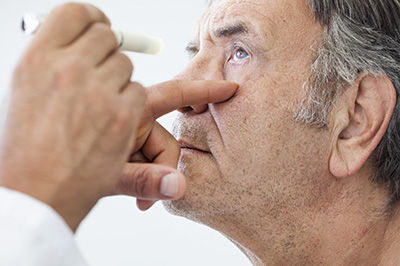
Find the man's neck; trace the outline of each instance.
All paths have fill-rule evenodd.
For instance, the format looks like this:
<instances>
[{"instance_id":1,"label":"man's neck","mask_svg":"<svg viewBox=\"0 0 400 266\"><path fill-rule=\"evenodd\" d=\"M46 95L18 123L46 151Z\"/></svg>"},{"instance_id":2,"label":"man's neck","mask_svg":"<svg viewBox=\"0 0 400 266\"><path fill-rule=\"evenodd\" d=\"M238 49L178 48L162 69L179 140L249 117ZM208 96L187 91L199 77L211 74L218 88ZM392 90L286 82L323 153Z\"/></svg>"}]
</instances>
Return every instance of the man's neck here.
<instances>
[{"instance_id":1,"label":"man's neck","mask_svg":"<svg viewBox=\"0 0 400 266\"><path fill-rule=\"evenodd\" d=\"M291 217L303 217L303 220L275 218L273 222L269 216L256 216L251 219L243 217L234 223L224 224L224 221L235 221L235 219L222 219L217 222L218 226L209 225L220 231L236 244L255 266L286 265L376 265L399 265L397 255L400 250L400 214L394 211L392 216L386 213L383 199L380 206L368 206L364 198L358 202L350 201L339 201L333 206L318 213L311 209L309 214L299 213L290 213ZM283 217L289 217L289 213L282 213ZM252 220L251 224L242 222ZM277 225L272 228L272 224ZM277 219L280 223L276 223Z\"/></svg>"},{"instance_id":2,"label":"man's neck","mask_svg":"<svg viewBox=\"0 0 400 266\"><path fill-rule=\"evenodd\" d=\"M385 233L384 244L381 259L379 266L385 266L400 265L400 203L397 203L394 209L392 216L388 225Z\"/></svg>"},{"instance_id":3,"label":"man's neck","mask_svg":"<svg viewBox=\"0 0 400 266\"><path fill-rule=\"evenodd\" d=\"M399 263L393 264L393 255L398 253L400 240L397 236L397 243L393 236L400 232L400 226L390 228L390 223L381 222L352 223L352 226L343 226L344 219L339 228L333 224L327 223L324 227L320 227L316 224L309 227L299 226L297 227L299 231L280 236L270 232L266 234L257 234L246 232L253 237L244 234L238 238L234 239L229 237L250 260L254 266L287 265L358 265L362 266L371 265L379 265L383 266L390 265L400 265ZM389 247L385 250L384 251L384 247Z\"/></svg>"}]
</instances>

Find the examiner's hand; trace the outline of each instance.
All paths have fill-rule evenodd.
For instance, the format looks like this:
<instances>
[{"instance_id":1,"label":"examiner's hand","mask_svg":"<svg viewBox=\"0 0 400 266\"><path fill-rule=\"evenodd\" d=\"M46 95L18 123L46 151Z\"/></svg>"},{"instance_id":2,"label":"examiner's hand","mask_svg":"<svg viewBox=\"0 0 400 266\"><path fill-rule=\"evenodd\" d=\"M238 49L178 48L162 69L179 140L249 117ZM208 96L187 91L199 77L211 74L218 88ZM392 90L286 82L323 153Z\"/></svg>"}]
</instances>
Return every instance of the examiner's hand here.
<instances>
[{"instance_id":1,"label":"examiner's hand","mask_svg":"<svg viewBox=\"0 0 400 266\"><path fill-rule=\"evenodd\" d=\"M130 83L132 65L129 59L118 51L116 39L110 28L110 23L103 13L91 5L67 4L57 8L47 16L15 71L13 77L11 102L0 145L0 185L24 192L50 205L61 214L71 228L75 229L99 198L110 194L117 184L134 143L136 130L145 100L145 89L137 83Z\"/></svg>"},{"instance_id":2,"label":"examiner's hand","mask_svg":"<svg viewBox=\"0 0 400 266\"><path fill-rule=\"evenodd\" d=\"M222 81L190 81L172 80L151 87L147 89L147 99L139 127L136 136L135 147L132 151L131 163L127 164L123 175L115 193L129 195L137 197L137 205L141 210L145 210L151 207L157 199L175 199L183 196L186 186L185 177L175 169L177 165L180 153L180 147L174 137L159 124L155 120L161 116L174 110L187 106L204 105L208 103L218 103L229 99L236 92L238 85L232 82Z\"/></svg>"}]
</instances>

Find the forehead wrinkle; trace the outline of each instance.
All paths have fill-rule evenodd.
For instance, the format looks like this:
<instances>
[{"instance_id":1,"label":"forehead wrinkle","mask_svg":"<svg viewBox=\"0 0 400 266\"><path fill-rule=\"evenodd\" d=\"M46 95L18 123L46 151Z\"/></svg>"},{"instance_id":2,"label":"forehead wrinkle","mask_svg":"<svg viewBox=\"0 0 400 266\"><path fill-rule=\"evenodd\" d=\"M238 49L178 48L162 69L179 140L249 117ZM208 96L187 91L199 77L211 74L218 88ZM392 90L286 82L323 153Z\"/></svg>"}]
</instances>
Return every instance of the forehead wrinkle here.
<instances>
[{"instance_id":1,"label":"forehead wrinkle","mask_svg":"<svg viewBox=\"0 0 400 266\"><path fill-rule=\"evenodd\" d=\"M271 24L271 18L265 4L263 5L260 3L243 0L241 1L232 2L228 1L221 5L217 5L219 8L214 7L214 10L208 10L210 11L208 19L208 29L211 33L215 33L213 37L225 37L225 35L235 35L231 33L239 33L251 35L255 37L266 37L270 35L272 29Z\"/></svg>"},{"instance_id":2,"label":"forehead wrinkle","mask_svg":"<svg viewBox=\"0 0 400 266\"><path fill-rule=\"evenodd\" d=\"M282 26L276 23L281 19L276 17L274 13L270 13L274 6L267 5L268 1L255 1L243 0L237 1L226 0L222 1L218 1L205 12L197 22L193 31L190 44L188 47L189 55L200 51L204 44L215 44L220 38L231 37L238 34L240 38L244 37L248 40L253 40L251 43L258 46L258 48L270 51L276 41L276 30Z\"/></svg>"}]
</instances>

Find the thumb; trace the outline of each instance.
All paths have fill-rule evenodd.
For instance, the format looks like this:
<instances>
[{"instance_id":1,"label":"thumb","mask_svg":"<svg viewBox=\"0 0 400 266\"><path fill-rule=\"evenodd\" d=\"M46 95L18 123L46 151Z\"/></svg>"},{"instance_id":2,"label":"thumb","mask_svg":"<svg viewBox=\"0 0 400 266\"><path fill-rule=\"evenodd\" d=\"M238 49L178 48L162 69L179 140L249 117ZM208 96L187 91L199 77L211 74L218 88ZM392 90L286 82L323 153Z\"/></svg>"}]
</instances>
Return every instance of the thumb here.
<instances>
[{"instance_id":1,"label":"thumb","mask_svg":"<svg viewBox=\"0 0 400 266\"><path fill-rule=\"evenodd\" d=\"M125 167L122 175L115 191L115 194L119 194L131 196L146 200L172 199L176 199L183 196L186 188L186 179L184 175L180 173L175 169L167 166L148 163L149 164L127 163Z\"/></svg>"}]
</instances>

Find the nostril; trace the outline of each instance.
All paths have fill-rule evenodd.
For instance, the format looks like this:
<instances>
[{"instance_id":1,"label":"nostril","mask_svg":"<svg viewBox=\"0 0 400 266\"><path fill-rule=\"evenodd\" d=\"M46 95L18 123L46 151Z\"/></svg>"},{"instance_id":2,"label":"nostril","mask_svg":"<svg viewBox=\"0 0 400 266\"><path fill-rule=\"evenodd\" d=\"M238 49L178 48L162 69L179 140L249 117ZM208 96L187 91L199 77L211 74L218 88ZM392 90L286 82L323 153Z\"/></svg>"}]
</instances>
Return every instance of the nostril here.
<instances>
[{"instance_id":1,"label":"nostril","mask_svg":"<svg viewBox=\"0 0 400 266\"><path fill-rule=\"evenodd\" d=\"M202 105L200 105L192 106L190 107L192 108L194 113L197 114L203 113L204 112L208 110L208 105L206 104Z\"/></svg>"},{"instance_id":2,"label":"nostril","mask_svg":"<svg viewBox=\"0 0 400 266\"><path fill-rule=\"evenodd\" d=\"M182 113L185 113L193 110L193 108L189 106L184 107L180 108L177 110Z\"/></svg>"},{"instance_id":3,"label":"nostril","mask_svg":"<svg viewBox=\"0 0 400 266\"><path fill-rule=\"evenodd\" d=\"M200 114L208 110L208 105L206 104L202 105L188 106L180 108L177 110L182 113L191 112L193 112L195 114Z\"/></svg>"}]
</instances>

